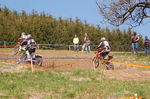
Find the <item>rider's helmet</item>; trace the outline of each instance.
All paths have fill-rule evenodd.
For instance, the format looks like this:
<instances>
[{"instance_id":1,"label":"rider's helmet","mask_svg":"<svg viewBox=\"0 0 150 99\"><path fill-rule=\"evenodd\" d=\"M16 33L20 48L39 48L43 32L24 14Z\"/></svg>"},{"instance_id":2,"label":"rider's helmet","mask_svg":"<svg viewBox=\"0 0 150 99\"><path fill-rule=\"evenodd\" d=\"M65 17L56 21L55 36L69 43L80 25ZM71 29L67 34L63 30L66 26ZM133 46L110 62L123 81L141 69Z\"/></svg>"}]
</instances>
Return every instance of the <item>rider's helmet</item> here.
<instances>
[{"instance_id":1,"label":"rider's helmet","mask_svg":"<svg viewBox=\"0 0 150 99\"><path fill-rule=\"evenodd\" d=\"M107 38L103 37L102 36L101 41L105 41L106 39Z\"/></svg>"},{"instance_id":2,"label":"rider's helmet","mask_svg":"<svg viewBox=\"0 0 150 99\"><path fill-rule=\"evenodd\" d=\"M24 33L23 31L21 35L25 35L25 31Z\"/></svg>"},{"instance_id":3,"label":"rider's helmet","mask_svg":"<svg viewBox=\"0 0 150 99\"><path fill-rule=\"evenodd\" d=\"M31 34L28 34L27 37L27 39L31 39L32 38Z\"/></svg>"}]
</instances>

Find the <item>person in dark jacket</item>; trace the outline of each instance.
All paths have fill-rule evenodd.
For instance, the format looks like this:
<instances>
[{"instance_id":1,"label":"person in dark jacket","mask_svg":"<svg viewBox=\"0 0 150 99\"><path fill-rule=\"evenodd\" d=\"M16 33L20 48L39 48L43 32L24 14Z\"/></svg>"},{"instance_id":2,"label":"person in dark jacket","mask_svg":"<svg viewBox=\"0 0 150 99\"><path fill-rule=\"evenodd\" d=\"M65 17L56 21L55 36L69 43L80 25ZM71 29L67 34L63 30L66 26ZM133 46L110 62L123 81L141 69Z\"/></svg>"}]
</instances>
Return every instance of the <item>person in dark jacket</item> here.
<instances>
[{"instance_id":1,"label":"person in dark jacket","mask_svg":"<svg viewBox=\"0 0 150 99\"><path fill-rule=\"evenodd\" d=\"M145 54L147 54L145 55L150 54L150 41L147 36L145 36L144 44Z\"/></svg>"}]
</instances>

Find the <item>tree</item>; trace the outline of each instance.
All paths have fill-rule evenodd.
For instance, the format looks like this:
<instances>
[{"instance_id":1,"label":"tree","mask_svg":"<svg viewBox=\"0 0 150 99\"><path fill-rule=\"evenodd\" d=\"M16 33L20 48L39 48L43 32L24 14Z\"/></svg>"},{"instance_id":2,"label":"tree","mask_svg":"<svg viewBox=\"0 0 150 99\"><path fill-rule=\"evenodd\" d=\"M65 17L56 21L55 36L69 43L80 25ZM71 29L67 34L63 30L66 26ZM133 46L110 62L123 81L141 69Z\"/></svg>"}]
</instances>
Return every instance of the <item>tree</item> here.
<instances>
[{"instance_id":1,"label":"tree","mask_svg":"<svg viewBox=\"0 0 150 99\"><path fill-rule=\"evenodd\" d=\"M125 23L132 26L132 27L135 26L139 25L145 20L143 19L150 18L150 0L104 0L106 1L102 0L98 0L96 3L99 9L100 14L102 14L102 15L109 23L113 25L118 26L124 23Z\"/></svg>"},{"instance_id":2,"label":"tree","mask_svg":"<svg viewBox=\"0 0 150 99\"><path fill-rule=\"evenodd\" d=\"M12 42L16 41L20 36L21 33L24 32L27 34L31 34L32 36L38 44L65 44L67 45L72 44L72 40L75 34L77 34L80 40L80 44L82 44L83 40L84 33L87 32L90 37L91 41L91 45L95 45L99 44L101 36L102 37L106 37L107 39L113 47L112 49L117 51L118 50L120 51L125 49L124 46L123 46L121 50L119 45L122 44L122 45L130 43L128 39L130 34L126 31L122 31L118 29L113 31L108 28L109 27L103 28L102 29L101 25L98 25L96 26L88 24L87 21L82 22L77 16L75 20L71 19L65 19L61 17L57 18L59 19L53 17L53 16L46 14L43 12L39 14L39 13L33 10L33 12L31 13L26 13L26 11L21 11L23 12L19 13L16 11L12 11L5 7L6 8L2 8L0 12L0 45L1 45L3 41ZM123 43L126 41L127 41L127 43ZM125 38L124 36L125 34Z\"/></svg>"}]
</instances>

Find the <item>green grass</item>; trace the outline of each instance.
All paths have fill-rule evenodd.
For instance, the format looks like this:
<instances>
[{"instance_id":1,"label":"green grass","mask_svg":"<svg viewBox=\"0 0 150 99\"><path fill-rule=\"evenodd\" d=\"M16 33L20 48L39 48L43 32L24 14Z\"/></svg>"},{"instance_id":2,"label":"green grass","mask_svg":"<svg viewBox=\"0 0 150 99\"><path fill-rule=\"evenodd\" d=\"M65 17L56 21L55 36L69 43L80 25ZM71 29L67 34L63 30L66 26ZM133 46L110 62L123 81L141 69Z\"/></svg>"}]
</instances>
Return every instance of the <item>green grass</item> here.
<instances>
[{"instance_id":1,"label":"green grass","mask_svg":"<svg viewBox=\"0 0 150 99\"><path fill-rule=\"evenodd\" d=\"M113 60L118 62L122 62L126 63L133 64L143 65L150 66L150 61L149 63L150 59L150 55L145 56L145 54L143 53L138 54L140 55L133 55L130 53L113 53L114 58L115 57Z\"/></svg>"},{"instance_id":2,"label":"green grass","mask_svg":"<svg viewBox=\"0 0 150 99\"><path fill-rule=\"evenodd\" d=\"M5 62L0 61L0 68L2 68L6 66L11 65Z\"/></svg>"},{"instance_id":3,"label":"green grass","mask_svg":"<svg viewBox=\"0 0 150 99\"><path fill-rule=\"evenodd\" d=\"M150 81L124 81L106 78L102 73L98 72L91 71L85 70L79 70L77 71L37 71L32 73L29 71L30 72L10 73L1 73L0 80L0 98L10 98L23 99L27 99L34 96L42 97L42 99L47 99L51 98L56 99L69 99L73 98L77 99L97 99L95 98L104 99L108 99L108 97L114 97L116 98L126 96L133 96L134 92L141 96L147 98L145 99L150 99L150 93L149 95L150 89Z\"/></svg>"},{"instance_id":4,"label":"green grass","mask_svg":"<svg viewBox=\"0 0 150 99\"><path fill-rule=\"evenodd\" d=\"M120 97L125 97L132 96L136 93L140 96L145 98L146 99L150 99L150 93L149 95L150 89L150 80L140 81L125 81L107 78L100 72L96 72L91 70L87 70L61 71L53 71L55 70L47 71L36 71L32 73L29 69L27 71L23 72L8 73L4 72L3 74L0 70L0 99L13 99L11 98L20 99L28 99L32 97L36 99L38 96L42 99L73 99L71 98L78 99L110 99L110 97L116 98L117 99ZM150 65L150 56L144 56L143 54L135 55L131 55L131 53L113 53L111 54L115 57L112 61L131 63L133 64ZM75 54L75 52L69 51L51 51L52 53L64 55L69 54ZM7 63L0 62L0 68L8 65L7 64ZM49 50L39 50L42 51L49 52ZM94 54L92 53L88 55L94 56ZM11 48L6 50L11 51ZM0 49L2 51L5 49ZM141 68L139 69L143 69L145 68Z\"/></svg>"}]
</instances>

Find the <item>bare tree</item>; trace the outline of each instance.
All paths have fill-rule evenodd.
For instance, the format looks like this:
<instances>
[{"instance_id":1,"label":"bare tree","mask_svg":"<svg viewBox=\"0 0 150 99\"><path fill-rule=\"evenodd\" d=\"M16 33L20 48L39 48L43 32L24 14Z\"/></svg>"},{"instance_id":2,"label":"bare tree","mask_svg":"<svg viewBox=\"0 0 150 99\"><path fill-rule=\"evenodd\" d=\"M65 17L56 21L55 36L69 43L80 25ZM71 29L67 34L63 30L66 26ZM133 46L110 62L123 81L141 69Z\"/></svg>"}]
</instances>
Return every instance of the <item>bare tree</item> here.
<instances>
[{"instance_id":1,"label":"bare tree","mask_svg":"<svg viewBox=\"0 0 150 99\"><path fill-rule=\"evenodd\" d=\"M117 26L121 25L121 24L125 23L129 25L134 26L140 25L143 21L144 19L149 18L150 18L150 0L98 0L96 3L99 9L100 14L102 14L107 21L111 24Z\"/></svg>"}]
</instances>

